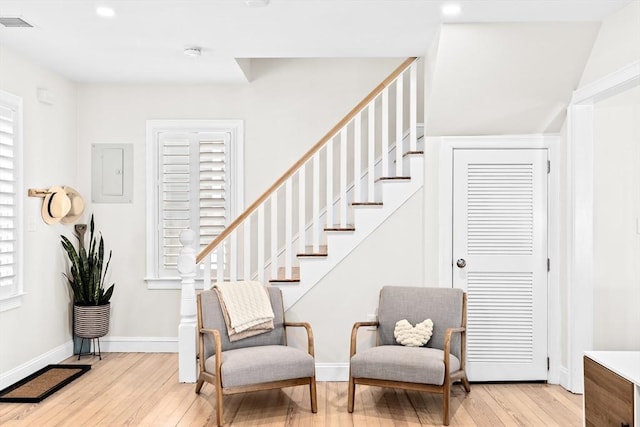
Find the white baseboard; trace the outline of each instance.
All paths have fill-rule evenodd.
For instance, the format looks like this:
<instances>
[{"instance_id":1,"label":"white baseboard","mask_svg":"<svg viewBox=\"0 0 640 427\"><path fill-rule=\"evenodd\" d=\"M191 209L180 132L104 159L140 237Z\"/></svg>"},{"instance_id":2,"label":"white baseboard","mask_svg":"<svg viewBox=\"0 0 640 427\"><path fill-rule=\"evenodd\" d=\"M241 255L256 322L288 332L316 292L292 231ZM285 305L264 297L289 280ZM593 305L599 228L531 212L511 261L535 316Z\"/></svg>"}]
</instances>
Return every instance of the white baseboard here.
<instances>
[{"instance_id":1,"label":"white baseboard","mask_svg":"<svg viewBox=\"0 0 640 427\"><path fill-rule=\"evenodd\" d=\"M100 339L100 343L101 351L106 352L121 352L125 353L130 352L153 353L178 353L178 337L118 337L108 336Z\"/></svg>"},{"instance_id":2,"label":"white baseboard","mask_svg":"<svg viewBox=\"0 0 640 427\"><path fill-rule=\"evenodd\" d=\"M27 362L15 368L1 374L0 375L0 389L3 389L28 376L50 364L55 364L73 355L73 341L69 341L43 354L34 358Z\"/></svg>"},{"instance_id":3,"label":"white baseboard","mask_svg":"<svg viewBox=\"0 0 640 427\"><path fill-rule=\"evenodd\" d=\"M560 366L559 373L559 384L564 388L568 390L570 390L569 383L569 372L567 368L563 366Z\"/></svg>"},{"instance_id":4,"label":"white baseboard","mask_svg":"<svg viewBox=\"0 0 640 427\"><path fill-rule=\"evenodd\" d=\"M339 381L348 381L349 377L349 363L316 363L316 380L320 382Z\"/></svg>"}]
</instances>

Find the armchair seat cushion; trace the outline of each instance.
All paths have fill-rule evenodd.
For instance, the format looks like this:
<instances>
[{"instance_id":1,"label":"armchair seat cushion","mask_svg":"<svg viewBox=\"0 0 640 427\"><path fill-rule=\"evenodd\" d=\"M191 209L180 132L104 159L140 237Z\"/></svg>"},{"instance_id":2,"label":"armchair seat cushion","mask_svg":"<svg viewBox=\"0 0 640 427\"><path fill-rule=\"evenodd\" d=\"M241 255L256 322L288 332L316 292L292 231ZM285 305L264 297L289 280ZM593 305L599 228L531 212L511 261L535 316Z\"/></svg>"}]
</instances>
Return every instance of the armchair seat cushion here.
<instances>
[{"instance_id":1,"label":"armchair seat cushion","mask_svg":"<svg viewBox=\"0 0 640 427\"><path fill-rule=\"evenodd\" d=\"M306 378L314 376L314 358L306 352L297 348L280 345L268 345L233 349L222 352L221 379L223 388L244 386L277 381L301 378ZM215 373L216 355L208 358L205 362L205 369L209 372Z\"/></svg>"},{"instance_id":2,"label":"armchair seat cushion","mask_svg":"<svg viewBox=\"0 0 640 427\"><path fill-rule=\"evenodd\" d=\"M423 347L407 347L399 345L383 345L359 351L351 358L351 375L355 378L365 378L436 385L442 385L444 381L444 352L439 349ZM460 361L454 355L450 355L450 373L460 370Z\"/></svg>"}]
</instances>

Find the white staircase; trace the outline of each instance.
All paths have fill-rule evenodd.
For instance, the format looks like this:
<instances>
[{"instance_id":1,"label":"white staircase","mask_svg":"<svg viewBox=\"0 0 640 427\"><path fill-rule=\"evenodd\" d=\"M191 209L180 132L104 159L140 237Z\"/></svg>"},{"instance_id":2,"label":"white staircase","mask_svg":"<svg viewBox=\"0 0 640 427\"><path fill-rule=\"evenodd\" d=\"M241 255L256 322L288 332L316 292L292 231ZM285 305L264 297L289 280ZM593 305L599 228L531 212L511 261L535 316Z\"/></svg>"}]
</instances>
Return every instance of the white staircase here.
<instances>
[{"instance_id":1,"label":"white staircase","mask_svg":"<svg viewBox=\"0 0 640 427\"><path fill-rule=\"evenodd\" d=\"M183 284L179 333L180 382L195 382L195 299L194 278L201 272L206 288L219 281L255 280L280 286L283 292L286 309L293 305L423 186L422 126L417 124L418 106L417 62L415 58L409 58L375 89L274 183L196 257L194 233L188 229L180 237L184 246L178 262Z\"/></svg>"},{"instance_id":2,"label":"white staircase","mask_svg":"<svg viewBox=\"0 0 640 427\"><path fill-rule=\"evenodd\" d=\"M404 155L406 179L377 179L375 183L377 196L375 204L351 204L349 213L353 220L343 229L338 226L331 229L324 228L325 242L320 251L321 256L316 254L310 255L297 254L299 270L292 272L292 276L288 277L286 281L278 280L270 280L272 284L281 285L286 309L290 307L314 286L340 262L346 257L368 236L375 230L423 186L423 155L421 151Z\"/></svg>"}]
</instances>

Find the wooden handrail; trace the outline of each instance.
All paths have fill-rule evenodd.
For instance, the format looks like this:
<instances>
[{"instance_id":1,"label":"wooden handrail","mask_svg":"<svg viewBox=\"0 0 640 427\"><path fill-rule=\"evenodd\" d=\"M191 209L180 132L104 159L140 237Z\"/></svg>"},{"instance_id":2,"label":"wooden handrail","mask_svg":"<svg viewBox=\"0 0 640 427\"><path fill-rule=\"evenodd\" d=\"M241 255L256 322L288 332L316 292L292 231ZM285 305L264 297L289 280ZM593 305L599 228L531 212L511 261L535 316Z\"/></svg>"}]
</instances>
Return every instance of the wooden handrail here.
<instances>
[{"instance_id":1,"label":"wooden handrail","mask_svg":"<svg viewBox=\"0 0 640 427\"><path fill-rule=\"evenodd\" d=\"M248 207L211 242L197 255L196 263L200 263L204 258L207 255L221 243L275 191L292 176L296 173L298 169L310 159L339 131L345 126L389 85L417 59L416 57L409 57L401 64L386 78L377 86L312 147Z\"/></svg>"}]
</instances>

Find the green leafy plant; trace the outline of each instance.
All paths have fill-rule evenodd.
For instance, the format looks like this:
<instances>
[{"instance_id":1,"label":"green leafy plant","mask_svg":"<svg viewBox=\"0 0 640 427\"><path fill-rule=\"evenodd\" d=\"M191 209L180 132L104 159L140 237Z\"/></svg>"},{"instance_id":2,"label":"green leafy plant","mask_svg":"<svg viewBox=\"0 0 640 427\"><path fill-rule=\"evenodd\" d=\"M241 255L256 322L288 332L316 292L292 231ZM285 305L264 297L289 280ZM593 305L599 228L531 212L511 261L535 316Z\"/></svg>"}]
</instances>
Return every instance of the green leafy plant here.
<instances>
[{"instance_id":1,"label":"green leafy plant","mask_svg":"<svg viewBox=\"0 0 640 427\"><path fill-rule=\"evenodd\" d=\"M67 254L71 265L69 274L63 273L67 280L71 289L73 296L74 304L83 306L102 305L109 303L114 289L115 283L105 289L105 278L107 274L113 251L109 251L109 255L106 264L104 264L104 243L101 233L99 240L94 237L94 219L92 214L90 224L90 231L89 252L87 253L82 241L80 243L78 252L67 237L61 235L61 243ZM77 238L83 239L84 235L81 235Z\"/></svg>"}]
</instances>

